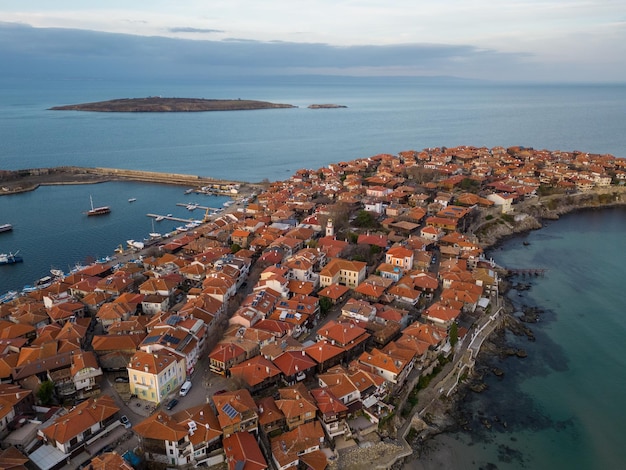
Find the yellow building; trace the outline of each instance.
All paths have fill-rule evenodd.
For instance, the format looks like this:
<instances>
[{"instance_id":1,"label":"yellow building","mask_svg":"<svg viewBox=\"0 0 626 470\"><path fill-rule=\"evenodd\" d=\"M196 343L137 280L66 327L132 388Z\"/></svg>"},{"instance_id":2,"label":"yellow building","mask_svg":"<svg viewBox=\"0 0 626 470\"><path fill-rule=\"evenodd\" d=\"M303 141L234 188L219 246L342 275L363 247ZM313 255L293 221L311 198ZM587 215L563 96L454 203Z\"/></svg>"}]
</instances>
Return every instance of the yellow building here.
<instances>
[{"instance_id":1,"label":"yellow building","mask_svg":"<svg viewBox=\"0 0 626 470\"><path fill-rule=\"evenodd\" d=\"M350 288L355 288L365 279L367 263L358 261L351 261L340 258L334 258L324 267L320 273L320 286L323 288L333 284L337 284L344 285Z\"/></svg>"},{"instance_id":2,"label":"yellow building","mask_svg":"<svg viewBox=\"0 0 626 470\"><path fill-rule=\"evenodd\" d=\"M150 353L138 350L131 359L128 366L130 393L135 395L139 398L158 404L170 393L181 385L186 379L185 356L166 350L160 350Z\"/></svg>"}]
</instances>

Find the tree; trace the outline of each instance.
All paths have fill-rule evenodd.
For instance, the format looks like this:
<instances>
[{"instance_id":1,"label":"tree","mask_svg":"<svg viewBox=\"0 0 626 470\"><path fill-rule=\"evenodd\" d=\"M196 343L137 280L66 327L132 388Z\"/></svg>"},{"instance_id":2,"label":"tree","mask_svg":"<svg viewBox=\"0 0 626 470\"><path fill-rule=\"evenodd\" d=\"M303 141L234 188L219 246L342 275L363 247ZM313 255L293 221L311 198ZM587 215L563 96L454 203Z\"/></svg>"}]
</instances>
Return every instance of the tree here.
<instances>
[{"instance_id":1,"label":"tree","mask_svg":"<svg viewBox=\"0 0 626 470\"><path fill-rule=\"evenodd\" d=\"M360 210L357 215L354 221L354 225L358 227L365 228L374 228L379 225L374 215L370 212L364 210Z\"/></svg>"},{"instance_id":2,"label":"tree","mask_svg":"<svg viewBox=\"0 0 626 470\"><path fill-rule=\"evenodd\" d=\"M450 345L453 347L457 344L458 340L458 326L456 322L453 322L449 330L449 335Z\"/></svg>"},{"instance_id":3,"label":"tree","mask_svg":"<svg viewBox=\"0 0 626 470\"><path fill-rule=\"evenodd\" d=\"M232 243L230 248L232 253L237 253L240 249L241 251L241 246L236 243Z\"/></svg>"},{"instance_id":4,"label":"tree","mask_svg":"<svg viewBox=\"0 0 626 470\"><path fill-rule=\"evenodd\" d=\"M324 316L329 312L333 305L332 301L327 297L326 297L321 296L319 300L320 309L322 316Z\"/></svg>"},{"instance_id":5,"label":"tree","mask_svg":"<svg viewBox=\"0 0 626 470\"><path fill-rule=\"evenodd\" d=\"M54 382L49 380L45 380L47 381L42 382L37 393L37 397L39 401L42 405L49 405L52 401L54 393Z\"/></svg>"}]
</instances>

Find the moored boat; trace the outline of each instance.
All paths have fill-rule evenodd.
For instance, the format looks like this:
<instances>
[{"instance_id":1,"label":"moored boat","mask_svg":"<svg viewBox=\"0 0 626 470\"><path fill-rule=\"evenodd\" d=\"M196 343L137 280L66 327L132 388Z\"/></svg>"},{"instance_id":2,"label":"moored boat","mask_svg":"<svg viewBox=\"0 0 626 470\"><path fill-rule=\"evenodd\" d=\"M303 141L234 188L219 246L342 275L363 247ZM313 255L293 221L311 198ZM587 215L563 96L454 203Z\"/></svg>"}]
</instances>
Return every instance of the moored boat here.
<instances>
[{"instance_id":1,"label":"moored boat","mask_svg":"<svg viewBox=\"0 0 626 470\"><path fill-rule=\"evenodd\" d=\"M130 239L131 240L127 240L127 245L131 248L139 250L143 249L145 246L145 244L143 242L137 241Z\"/></svg>"},{"instance_id":2,"label":"moored boat","mask_svg":"<svg viewBox=\"0 0 626 470\"><path fill-rule=\"evenodd\" d=\"M0 304L9 302L13 300L18 297L18 292L16 291L9 291L4 294L0 296Z\"/></svg>"},{"instance_id":3,"label":"moored boat","mask_svg":"<svg viewBox=\"0 0 626 470\"><path fill-rule=\"evenodd\" d=\"M19 250L15 253L0 253L0 265L14 264L17 263L23 262L23 260L22 256L18 255L19 251Z\"/></svg>"},{"instance_id":4,"label":"moored boat","mask_svg":"<svg viewBox=\"0 0 626 470\"><path fill-rule=\"evenodd\" d=\"M91 210L87 211L87 215L90 216L95 216L108 214L112 211L111 210L109 206L106 206L94 207L92 198L90 195Z\"/></svg>"}]
</instances>

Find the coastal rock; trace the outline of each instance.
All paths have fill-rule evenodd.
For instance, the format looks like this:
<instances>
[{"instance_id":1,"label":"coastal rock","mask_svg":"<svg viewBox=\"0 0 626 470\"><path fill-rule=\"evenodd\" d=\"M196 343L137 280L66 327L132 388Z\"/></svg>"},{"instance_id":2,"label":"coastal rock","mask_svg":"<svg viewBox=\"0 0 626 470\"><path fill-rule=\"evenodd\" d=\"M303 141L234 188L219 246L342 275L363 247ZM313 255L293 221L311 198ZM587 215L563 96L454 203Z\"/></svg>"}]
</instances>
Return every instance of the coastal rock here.
<instances>
[{"instance_id":1,"label":"coastal rock","mask_svg":"<svg viewBox=\"0 0 626 470\"><path fill-rule=\"evenodd\" d=\"M342 108L346 108L348 107L344 105L332 104L312 104L307 107L310 109L331 109Z\"/></svg>"}]
</instances>

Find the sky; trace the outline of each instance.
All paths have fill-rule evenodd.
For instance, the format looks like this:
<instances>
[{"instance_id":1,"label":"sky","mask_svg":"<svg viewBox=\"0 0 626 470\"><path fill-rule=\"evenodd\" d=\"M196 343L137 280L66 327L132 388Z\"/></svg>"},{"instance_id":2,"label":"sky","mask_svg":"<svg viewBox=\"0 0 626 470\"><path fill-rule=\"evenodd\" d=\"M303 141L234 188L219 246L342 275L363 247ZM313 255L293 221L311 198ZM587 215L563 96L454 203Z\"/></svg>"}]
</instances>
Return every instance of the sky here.
<instances>
[{"instance_id":1,"label":"sky","mask_svg":"<svg viewBox=\"0 0 626 470\"><path fill-rule=\"evenodd\" d=\"M24 76L46 73L132 75L157 72L172 76L182 74L199 76L250 74L274 75L281 74L443 76L504 81L595 82L626 82L626 2L622 0L362 0L124 0L19 0L0 0L0 60L10 65L11 74Z\"/></svg>"}]
</instances>

